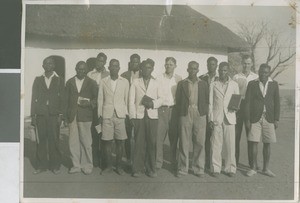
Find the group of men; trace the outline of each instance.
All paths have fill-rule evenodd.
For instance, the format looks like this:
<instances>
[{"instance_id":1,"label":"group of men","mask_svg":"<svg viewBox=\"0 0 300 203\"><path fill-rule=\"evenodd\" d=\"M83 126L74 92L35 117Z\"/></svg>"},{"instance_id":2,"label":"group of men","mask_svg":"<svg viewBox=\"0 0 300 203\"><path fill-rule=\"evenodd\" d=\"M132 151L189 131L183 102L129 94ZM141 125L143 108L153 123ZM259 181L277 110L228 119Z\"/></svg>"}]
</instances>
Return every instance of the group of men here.
<instances>
[{"instance_id":1,"label":"group of men","mask_svg":"<svg viewBox=\"0 0 300 203\"><path fill-rule=\"evenodd\" d=\"M38 174L49 169L55 174L60 173L61 157L59 146L59 132L62 122L69 127L69 146L72 163L69 174L82 172L87 175L92 173L93 167L101 167L101 174L113 173L113 164L112 151L114 142L116 158L115 172L121 175L125 174L122 160L124 148L126 153L127 162L131 167L133 177L138 177L145 173L150 177L157 177L157 171L164 165L164 142L168 134L170 146L170 162L177 177L187 175L190 167L189 162L190 140L192 140L192 169L195 176L202 178L207 171L214 177L218 177L222 169L222 148L224 152L224 173L230 177L235 175L240 153L239 146L244 123L248 142L248 157L250 168L246 176L254 176L257 172L257 148L259 141L263 141L263 166L262 173L271 177L276 175L269 169L270 151L270 143L276 142L275 130L278 125L280 108L278 83L270 78L270 65L262 64L259 68L258 75L251 71L252 59L248 55L242 58L243 70L231 79L229 75L229 65L226 61L219 64L215 57L208 57L207 62L208 73L198 77L199 65L196 61L189 62L187 67L188 77L184 79L175 73L176 65L176 59L172 57L165 58L165 72L156 78L152 76L155 64L152 59L141 60L138 54L131 55L127 71L119 76L120 64L117 59L110 59L107 72L105 65L108 57L103 53L99 53L96 59L95 68L89 72L87 65L84 61L77 62L75 69L77 74L65 83L54 71L55 62L52 57L45 58L43 62L44 74L36 78L33 85L31 111L32 125L36 127L38 139L37 150L37 168L34 174ZM240 95L242 99L239 110L229 108L229 103L233 95Z\"/></svg>"}]
</instances>

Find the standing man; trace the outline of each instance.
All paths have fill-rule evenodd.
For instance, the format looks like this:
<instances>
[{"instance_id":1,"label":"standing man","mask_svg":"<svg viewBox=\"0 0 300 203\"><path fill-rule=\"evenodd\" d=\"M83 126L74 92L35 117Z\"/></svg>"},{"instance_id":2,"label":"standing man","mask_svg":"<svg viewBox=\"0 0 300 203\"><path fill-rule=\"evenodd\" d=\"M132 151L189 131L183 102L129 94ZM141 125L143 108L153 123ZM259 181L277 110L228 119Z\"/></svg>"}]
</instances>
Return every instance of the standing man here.
<instances>
[{"instance_id":1,"label":"standing man","mask_svg":"<svg viewBox=\"0 0 300 203\"><path fill-rule=\"evenodd\" d=\"M154 68L154 61L151 59L147 59L142 62L141 66L141 70L142 78L135 79L132 83L129 94L129 116L134 127L135 141L134 151L133 158L133 177L139 177L144 170L144 166L146 169L146 173L148 176L153 178L157 176L156 169L156 140L157 136L158 114L157 110L161 104L161 100L158 93L159 85L157 81L152 78L151 74Z\"/></svg>"},{"instance_id":2,"label":"standing man","mask_svg":"<svg viewBox=\"0 0 300 203\"><path fill-rule=\"evenodd\" d=\"M209 57L207 60L207 68L208 72L205 74L200 76L199 78L207 83L208 87L210 87L210 84L219 78L217 74L218 60L214 57ZM205 170L208 171L210 170L210 152L211 148L210 144L211 132L212 134L211 128L207 124L206 129L205 148ZM208 123L208 121L206 122Z\"/></svg>"},{"instance_id":3,"label":"standing man","mask_svg":"<svg viewBox=\"0 0 300 203\"><path fill-rule=\"evenodd\" d=\"M60 174L61 156L59 148L59 144L60 126L62 121L63 113L64 81L54 71L55 64L54 60L51 56L43 59L43 67L44 71L45 71L43 75L35 78L32 89L31 112L31 125L35 126L37 133L37 150L36 154L37 158L37 170L34 171L34 174L38 174L47 170L47 169L51 170L55 174Z\"/></svg>"},{"instance_id":4,"label":"standing man","mask_svg":"<svg viewBox=\"0 0 300 203\"><path fill-rule=\"evenodd\" d=\"M108 173L112 172L112 143L115 139L116 149L116 172L120 175L124 174L121 164L124 147L124 140L128 137L126 136L125 121L126 116L128 113L128 103L129 85L128 81L124 78L118 75L120 68L119 61L115 59L111 59L108 68L110 72L110 76L104 78L101 82L98 95L98 112L99 122L102 123L102 135L103 147L104 155L106 163L106 167L101 173Z\"/></svg>"},{"instance_id":5,"label":"standing man","mask_svg":"<svg viewBox=\"0 0 300 203\"><path fill-rule=\"evenodd\" d=\"M128 71L125 72L121 74L122 77L128 80L130 86L132 84L133 80L141 77L140 70L140 56L137 54L132 54L130 57L130 61L128 64ZM128 139L125 140L125 150L127 161L127 162L130 166L132 163L132 158L133 146L131 146L132 140L132 126L128 115L126 115L125 123L126 127L126 132Z\"/></svg>"},{"instance_id":6,"label":"standing man","mask_svg":"<svg viewBox=\"0 0 300 203\"><path fill-rule=\"evenodd\" d=\"M246 55L242 57L242 68L243 66L242 72L238 73L239 74L234 75L233 80L238 83L240 93L242 97L240 108L236 113L237 120L235 129L236 131L236 141L235 145L236 151L236 160L237 166L239 162L240 148L240 141L244 123L245 123L245 118L244 114L245 108L245 100L244 102L247 86L249 82L258 78L258 75L252 72L251 69L253 65L252 58L248 55ZM248 149L248 157L249 165L251 165L250 160L251 153L249 153L249 142L247 143ZM248 131L246 129L246 135L248 135Z\"/></svg>"},{"instance_id":7,"label":"standing man","mask_svg":"<svg viewBox=\"0 0 300 203\"><path fill-rule=\"evenodd\" d=\"M87 175L91 173L93 168L92 145L92 141L91 128L93 116L93 111L96 106L97 100L98 88L96 82L88 77L86 77L87 70L87 66L85 62L81 61L76 64L75 69L77 74L66 82L66 98L67 108L66 106L67 116L66 121L69 125L69 146L71 154L71 158L73 166L69 171L70 174L75 173L82 172Z\"/></svg>"},{"instance_id":8,"label":"standing man","mask_svg":"<svg viewBox=\"0 0 300 203\"><path fill-rule=\"evenodd\" d=\"M107 56L104 53L100 52L97 56L96 60L95 61L95 67L92 71L88 72L87 76L96 81L97 85L99 86L102 79L108 76L109 76L109 72L106 70L105 65L107 60ZM92 143L93 159L93 163L95 167L100 167L100 159L101 161L100 154L100 142L101 132L100 135L99 135L94 127L98 125L98 121L97 108L95 108L93 114L93 119L91 128L92 138Z\"/></svg>"},{"instance_id":9,"label":"standing man","mask_svg":"<svg viewBox=\"0 0 300 203\"><path fill-rule=\"evenodd\" d=\"M167 57L165 60L165 73L161 74L163 75L157 79L160 86L159 90L162 100L162 106L158 110L158 131L157 135L156 158L156 165L157 169L161 168L163 164L163 147L164 141L168 133L170 143L171 161L172 167L176 170L177 165L176 160L177 149L178 137L178 118L177 111L175 107L175 95L177 87L177 83L182 80L181 76L174 73L176 66L176 59L172 57Z\"/></svg>"},{"instance_id":10,"label":"standing man","mask_svg":"<svg viewBox=\"0 0 300 203\"><path fill-rule=\"evenodd\" d=\"M269 76L270 76L271 67L267 64L261 64L259 70L259 78L253 81L249 82L246 94L245 105L245 109L246 127L249 132L248 138L250 150L249 150L252 155L251 165L250 166L251 170L247 172L247 176L252 176L256 174L257 162L257 146L261 139L263 143L263 174L271 177L275 177L275 175L269 168L270 155L271 151L270 148L270 144L276 142L276 138L275 131L277 129L280 115L280 104L279 87L277 82L272 80Z\"/></svg>"},{"instance_id":11,"label":"standing man","mask_svg":"<svg viewBox=\"0 0 300 203\"><path fill-rule=\"evenodd\" d=\"M235 132L236 116L234 110L228 109L229 102L233 94L239 94L239 90L238 85L235 81L231 80L228 75L229 65L227 62L221 62L219 66L219 80L212 83L210 87L209 100L209 124L212 130L211 143L211 168L212 176L216 177L220 174L222 166L222 156L221 154L224 141L225 162L225 166L224 171L229 177L233 177L236 172L235 147Z\"/></svg>"},{"instance_id":12,"label":"standing man","mask_svg":"<svg viewBox=\"0 0 300 203\"><path fill-rule=\"evenodd\" d=\"M189 143L190 137L192 137L193 145L193 159L192 168L196 176L200 178L204 176L205 154L205 144L206 118L208 110L208 103L209 99L208 94L208 88L207 83L201 80L196 76L199 71L199 64L194 61L189 62L187 71L189 75L187 78L179 82L178 85L176 95L176 106L178 110L179 118L179 150L178 167L177 178L188 174L189 164Z\"/></svg>"}]
</instances>

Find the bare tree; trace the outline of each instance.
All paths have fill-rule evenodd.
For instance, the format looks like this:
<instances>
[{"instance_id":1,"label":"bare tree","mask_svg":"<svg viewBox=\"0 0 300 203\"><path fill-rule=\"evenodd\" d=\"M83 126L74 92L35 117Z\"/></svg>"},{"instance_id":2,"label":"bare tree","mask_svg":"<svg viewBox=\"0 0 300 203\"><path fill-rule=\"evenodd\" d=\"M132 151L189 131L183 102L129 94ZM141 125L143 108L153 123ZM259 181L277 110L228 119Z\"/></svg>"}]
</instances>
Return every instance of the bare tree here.
<instances>
[{"instance_id":1,"label":"bare tree","mask_svg":"<svg viewBox=\"0 0 300 203\"><path fill-rule=\"evenodd\" d=\"M266 56L265 63L272 64L271 75L273 79L275 78L288 68L294 61L294 57L296 53L295 50L294 41L288 39L284 41L280 38L280 34L276 31L269 28L268 23L261 21L263 22L242 23L238 23L240 29L239 36L246 40L249 45L250 49L250 54L253 60L254 65L253 66L253 71L255 71L256 63L255 56L255 52L258 43L262 42L263 39L267 46L267 51ZM289 44L287 45L284 44Z\"/></svg>"}]
</instances>

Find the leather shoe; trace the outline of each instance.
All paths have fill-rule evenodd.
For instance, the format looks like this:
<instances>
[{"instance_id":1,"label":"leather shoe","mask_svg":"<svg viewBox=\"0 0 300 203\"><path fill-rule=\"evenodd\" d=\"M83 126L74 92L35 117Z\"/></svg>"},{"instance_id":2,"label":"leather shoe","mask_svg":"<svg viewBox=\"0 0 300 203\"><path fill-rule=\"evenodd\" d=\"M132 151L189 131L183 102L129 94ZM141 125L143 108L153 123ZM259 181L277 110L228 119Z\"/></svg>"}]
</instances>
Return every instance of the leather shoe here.
<instances>
[{"instance_id":1,"label":"leather shoe","mask_svg":"<svg viewBox=\"0 0 300 203\"><path fill-rule=\"evenodd\" d=\"M36 175L42 173L46 171L46 169L38 169L34 171L33 174Z\"/></svg>"}]
</instances>

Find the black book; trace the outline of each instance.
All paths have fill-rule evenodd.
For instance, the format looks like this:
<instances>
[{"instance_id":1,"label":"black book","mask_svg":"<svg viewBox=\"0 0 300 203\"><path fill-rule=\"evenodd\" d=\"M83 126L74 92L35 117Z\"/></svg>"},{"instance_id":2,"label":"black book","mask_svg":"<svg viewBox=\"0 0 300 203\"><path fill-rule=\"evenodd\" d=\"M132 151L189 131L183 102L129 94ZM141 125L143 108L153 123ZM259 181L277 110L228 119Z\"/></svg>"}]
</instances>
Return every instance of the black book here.
<instances>
[{"instance_id":1,"label":"black book","mask_svg":"<svg viewBox=\"0 0 300 203\"><path fill-rule=\"evenodd\" d=\"M242 101L242 96L238 94L233 94L230 100L228 107L229 110L233 110L236 111L240 109L241 99Z\"/></svg>"}]
</instances>

